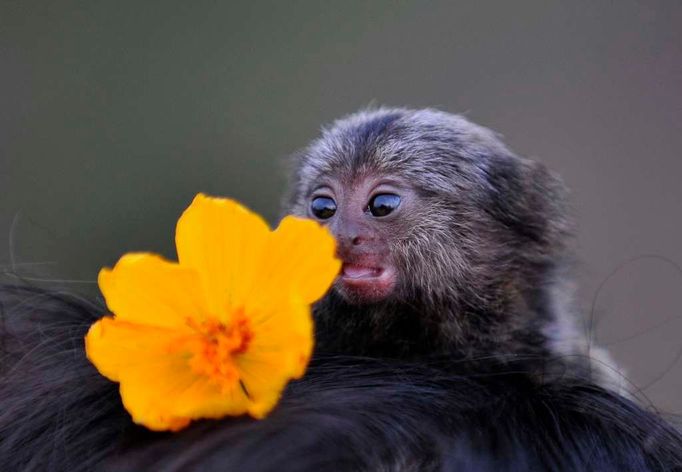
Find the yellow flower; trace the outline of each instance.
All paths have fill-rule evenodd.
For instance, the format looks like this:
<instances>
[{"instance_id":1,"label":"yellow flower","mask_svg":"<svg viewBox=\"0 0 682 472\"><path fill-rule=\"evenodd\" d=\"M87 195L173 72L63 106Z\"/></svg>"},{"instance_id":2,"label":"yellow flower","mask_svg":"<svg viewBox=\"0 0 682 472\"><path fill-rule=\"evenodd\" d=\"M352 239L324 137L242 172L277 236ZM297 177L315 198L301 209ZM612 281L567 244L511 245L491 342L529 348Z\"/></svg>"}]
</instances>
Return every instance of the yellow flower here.
<instances>
[{"instance_id":1,"label":"yellow flower","mask_svg":"<svg viewBox=\"0 0 682 472\"><path fill-rule=\"evenodd\" d=\"M148 253L125 254L112 269L100 270L98 282L112 316L104 317L92 325L85 339L86 354L103 376L120 383L121 400L135 422L154 430L179 430L195 419L247 414L261 419L274 407L288 381L303 375L312 351L313 333L310 304L324 295L339 270L340 263L335 257L335 243L328 231L313 221L287 216L273 232L260 217L233 201L198 194L178 221L176 231L177 264Z\"/></svg>"}]
</instances>

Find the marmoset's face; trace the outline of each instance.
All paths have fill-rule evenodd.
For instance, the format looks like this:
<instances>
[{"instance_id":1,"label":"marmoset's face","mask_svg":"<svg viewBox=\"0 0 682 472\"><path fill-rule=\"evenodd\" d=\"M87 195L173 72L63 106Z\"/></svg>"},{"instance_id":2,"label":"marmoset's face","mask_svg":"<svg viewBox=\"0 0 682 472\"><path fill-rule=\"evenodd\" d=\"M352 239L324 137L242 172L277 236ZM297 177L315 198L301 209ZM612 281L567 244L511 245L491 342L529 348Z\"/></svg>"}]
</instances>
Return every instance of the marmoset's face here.
<instances>
[{"instance_id":1,"label":"marmoset's face","mask_svg":"<svg viewBox=\"0 0 682 472\"><path fill-rule=\"evenodd\" d=\"M411 220L410 215L414 207L416 195L405 182L397 178L370 175L356 178L351 182L341 182L335 177L322 177L312 188L308 198L308 216L327 226L337 239L338 255L343 262L342 270L335 282L334 287L348 302L360 304L379 302L390 297L395 291L400 279L400 271L396 264L394 249L397 243L410 233Z\"/></svg>"}]
</instances>

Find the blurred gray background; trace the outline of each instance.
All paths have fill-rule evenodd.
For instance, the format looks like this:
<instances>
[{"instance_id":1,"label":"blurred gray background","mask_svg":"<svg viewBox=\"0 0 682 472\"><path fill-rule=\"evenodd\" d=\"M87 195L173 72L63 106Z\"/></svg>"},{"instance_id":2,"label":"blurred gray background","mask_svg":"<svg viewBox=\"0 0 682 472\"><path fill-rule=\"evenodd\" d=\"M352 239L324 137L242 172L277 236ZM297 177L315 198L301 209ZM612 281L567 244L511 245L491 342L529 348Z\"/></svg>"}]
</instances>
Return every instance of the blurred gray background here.
<instances>
[{"instance_id":1,"label":"blurred gray background","mask_svg":"<svg viewBox=\"0 0 682 472\"><path fill-rule=\"evenodd\" d=\"M682 2L675 0L646 1L489 1L443 2L355 1L319 2L116 1L44 2L0 0L0 265L6 281L16 276L58 280L66 288L93 296L97 271L129 250L150 250L173 258L173 228L180 213L198 191L236 197L275 222L285 181L283 159L315 136L323 123L367 105L433 106L462 114L503 134L510 146L520 154L542 161L562 175L571 189L579 224L578 302L597 342L607 345L645 395L665 412L682 413L682 186Z\"/></svg>"}]
</instances>

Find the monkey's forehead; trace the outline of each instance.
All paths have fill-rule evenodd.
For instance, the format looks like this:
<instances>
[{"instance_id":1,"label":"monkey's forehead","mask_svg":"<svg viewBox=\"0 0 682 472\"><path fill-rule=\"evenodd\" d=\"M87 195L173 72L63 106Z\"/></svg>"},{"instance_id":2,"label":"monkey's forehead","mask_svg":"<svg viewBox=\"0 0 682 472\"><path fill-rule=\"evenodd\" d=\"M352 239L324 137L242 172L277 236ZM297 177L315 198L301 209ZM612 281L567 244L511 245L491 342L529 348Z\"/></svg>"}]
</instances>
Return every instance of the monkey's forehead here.
<instances>
[{"instance_id":1,"label":"monkey's forehead","mask_svg":"<svg viewBox=\"0 0 682 472\"><path fill-rule=\"evenodd\" d=\"M492 131L472 123L460 116L433 110L380 109L356 113L335 122L299 156L298 175L300 183L311 182L326 177L347 182L368 174L377 173L382 175L391 174L407 179L415 185L430 189L447 191L455 186L478 182L488 173L491 161L513 156Z\"/></svg>"},{"instance_id":2,"label":"monkey's forehead","mask_svg":"<svg viewBox=\"0 0 682 472\"><path fill-rule=\"evenodd\" d=\"M319 145L332 148L336 151L360 151L364 148L386 147L401 151L403 147L408 149L414 146L444 150L454 152L458 151L464 156L473 152L486 152L509 153L497 134L489 129L471 122L462 116L433 109L412 110L403 108L382 108L373 110L363 110L335 121L331 126L323 128L322 136L313 143L312 147Z\"/></svg>"}]
</instances>

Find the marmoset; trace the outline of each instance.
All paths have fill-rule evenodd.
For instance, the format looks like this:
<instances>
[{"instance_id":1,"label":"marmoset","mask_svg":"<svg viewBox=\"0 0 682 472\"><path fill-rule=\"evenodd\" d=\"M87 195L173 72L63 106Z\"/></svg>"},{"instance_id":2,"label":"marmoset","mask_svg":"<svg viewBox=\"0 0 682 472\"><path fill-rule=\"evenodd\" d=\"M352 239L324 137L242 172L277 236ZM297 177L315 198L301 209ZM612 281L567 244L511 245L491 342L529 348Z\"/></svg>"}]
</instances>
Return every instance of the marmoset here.
<instances>
[{"instance_id":1,"label":"marmoset","mask_svg":"<svg viewBox=\"0 0 682 472\"><path fill-rule=\"evenodd\" d=\"M571 297L572 227L562 182L540 163L521 158L509 150L493 132L456 115L430 109L381 109L362 111L336 121L296 157L287 211L314 219L328 226L336 238L343 269L327 297L316 308L319 349L335 352L404 358L444 355L466 360L492 356L508 361L520 362L542 374L589 374L601 384L618 388L618 378L603 350L591 348L584 333L578 328Z\"/></svg>"}]
</instances>

